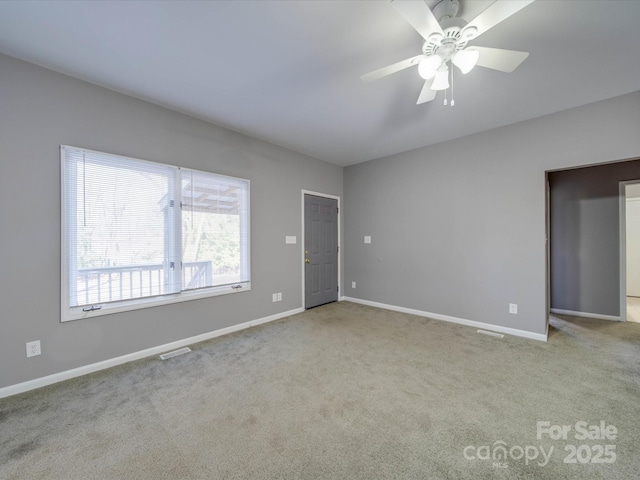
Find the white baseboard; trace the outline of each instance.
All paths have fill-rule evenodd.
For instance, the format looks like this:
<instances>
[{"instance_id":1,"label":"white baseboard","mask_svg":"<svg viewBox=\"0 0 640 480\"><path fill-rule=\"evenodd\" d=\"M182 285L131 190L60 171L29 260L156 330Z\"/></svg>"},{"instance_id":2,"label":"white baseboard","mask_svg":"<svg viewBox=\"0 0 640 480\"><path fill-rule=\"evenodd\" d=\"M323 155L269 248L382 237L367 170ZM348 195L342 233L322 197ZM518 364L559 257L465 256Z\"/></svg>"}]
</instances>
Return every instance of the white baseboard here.
<instances>
[{"instance_id":1,"label":"white baseboard","mask_svg":"<svg viewBox=\"0 0 640 480\"><path fill-rule=\"evenodd\" d=\"M550 312L555 314L580 317L596 319L614 321L621 321L621 316L615 316L599 314L566 310L550 308Z\"/></svg>"},{"instance_id":2,"label":"white baseboard","mask_svg":"<svg viewBox=\"0 0 640 480\"><path fill-rule=\"evenodd\" d=\"M510 335L547 342L547 334L538 334L531 332L471 320L434 313L407 308L390 305L349 297L343 297L343 300L384 309L394 311L416 315L438 320L465 325L495 332L505 333Z\"/></svg>"},{"instance_id":3,"label":"white baseboard","mask_svg":"<svg viewBox=\"0 0 640 480\"><path fill-rule=\"evenodd\" d=\"M305 308L297 308L292 310L216 330L195 336L110 359L9 386L0 388L0 398L4 398L31 390L102 370L140 359L159 354L231 333L273 321L303 312ZM346 296L342 296L338 299L398 312L406 313L483 329L541 341L547 341L547 335L534 333L460 318L375 302ZM616 317L553 309L552 313L611 320L620 320Z\"/></svg>"},{"instance_id":4,"label":"white baseboard","mask_svg":"<svg viewBox=\"0 0 640 480\"><path fill-rule=\"evenodd\" d=\"M173 350L262 324L303 312L303 307L231 326L147 349L69 370L13 385L0 388L0 399L77 377L116 366L136 360Z\"/></svg>"}]
</instances>

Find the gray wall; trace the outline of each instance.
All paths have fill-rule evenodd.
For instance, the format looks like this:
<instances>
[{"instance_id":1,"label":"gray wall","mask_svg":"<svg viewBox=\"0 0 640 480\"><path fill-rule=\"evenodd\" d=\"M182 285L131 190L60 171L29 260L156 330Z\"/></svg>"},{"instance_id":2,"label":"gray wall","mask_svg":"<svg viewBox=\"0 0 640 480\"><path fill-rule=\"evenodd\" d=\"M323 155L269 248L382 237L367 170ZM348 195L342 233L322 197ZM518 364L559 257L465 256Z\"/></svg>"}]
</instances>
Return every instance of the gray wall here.
<instances>
[{"instance_id":1,"label":"gray wall","mask_svg":"<svg viewBox=\"0 0 640 480\"><path fill-rule=\"evenodd\" d=\"M301 189L342 196L343 169L136 99L4 56L0 56L0 160L3 168L0 177L0 249L3 255L3 279L0 291L0 387L14 384L300 307L302 295L301 254ZM60 324L60 143L251 179L252 288L250 292L205 299ZM42 356L26 359L25 341L42 340ZM298 245L285 245L285 235L297 235ZM283 302L273 304L270 295L275 292L283 292Z\"/></svg>"},{"instance_id":2,"label":"gray wall","mask_svg":"<svg viewBox=\"0 0 640 480\"><path fill-rule=\"evenodd\" d=\"M284 235L301 235L300 189L343 196L343 169L163 108L0 55L0 157L3 169L0 178L0 241L5 275L0 293L0 388L292 309L301 307L300 245L284 245ZM545 170L640 157L640 92L344 169L343 249L345 268L343 292L349 296L544 334L546 322L545 223ZM62 143L247 178L252 181L252 291L60 324L60 182L58 146ZM41 339L43 355L26 359L25 341ZM506 313L509 302L520 304L517 317ZM271 303L271 292L283 291L283 303ZM363 245L363 235L373 235L373 244ZM357 290L351 290L351 281L357 281Z\"/></svg>"},{"instance_id":3,"label":"gray wall","mask_svg":"<svg viewBox=\"0 0 640 480\"><path fill-rule=\"evenodd\" d=\"M551 246L551 308L587 313L615 316L620 316L620 262L619 181L640 179L640 161L624 162L549 173L550 194Z\"/></svg>"},{"instance_id":4,"label":"gray wall","mask_svg":"<svg viewBox=\"0 0 640 480\"><path fill-rule=\"evenodd\" d=\"M545 170L640 157L640 96L639 92L405 153L345 168L345 295L356 298L544 334L546 326ZM519 304L519 315L508 314L508 303ZM363 244L363 235L372 235L372 244ZM351 281L357 281L357 290L351 288Z\"/></svg>"}]
</instances>

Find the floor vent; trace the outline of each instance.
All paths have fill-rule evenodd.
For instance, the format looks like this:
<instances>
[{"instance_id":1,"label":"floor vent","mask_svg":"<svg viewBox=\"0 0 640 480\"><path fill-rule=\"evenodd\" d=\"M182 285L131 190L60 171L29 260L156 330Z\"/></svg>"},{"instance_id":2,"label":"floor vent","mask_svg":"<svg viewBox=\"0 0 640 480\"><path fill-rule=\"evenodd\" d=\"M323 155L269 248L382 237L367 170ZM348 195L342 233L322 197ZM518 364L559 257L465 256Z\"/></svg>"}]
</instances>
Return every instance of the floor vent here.
<instances>
[{"instance_id":1,"label":"floor vent","mask_svg":"<svg viewBox=\"0 0 640 480\"><path fill-rule=\"evenodd\" d=\"M479 333L491 336L500 338L504 338L504 335L499 333L483 330L477 330L477 333Z\"/></svg>"},{"instance_id":2,"label":"floor vent","mask_svg":"<svg viewBox=\"0 0 640 480\"><path fill-rule=\"evenodd\" d=\"M191 348L186 347L174 351L165 353L159 356L162 360L166 360L186 353L191 352Z\"/></svg>"}]
</instances>

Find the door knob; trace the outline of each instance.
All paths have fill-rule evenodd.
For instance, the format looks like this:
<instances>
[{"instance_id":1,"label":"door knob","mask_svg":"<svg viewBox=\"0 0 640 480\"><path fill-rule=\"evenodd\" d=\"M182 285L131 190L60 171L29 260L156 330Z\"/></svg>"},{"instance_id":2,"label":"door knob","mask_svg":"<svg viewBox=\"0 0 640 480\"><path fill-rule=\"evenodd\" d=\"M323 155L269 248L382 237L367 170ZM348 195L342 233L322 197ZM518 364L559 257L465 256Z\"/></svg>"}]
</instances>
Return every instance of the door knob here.
<instances>
[{"instance_id":1,"label":"door knob","mask_svg":"<svg viewBox=\"0 0 640 480\"><path fill-rule=\"evenodd\" d=\"M308 263L306 264L310 263L310 259L308 258L306 258L305 261L305 263Z\"/></svg>"}]
</instances>

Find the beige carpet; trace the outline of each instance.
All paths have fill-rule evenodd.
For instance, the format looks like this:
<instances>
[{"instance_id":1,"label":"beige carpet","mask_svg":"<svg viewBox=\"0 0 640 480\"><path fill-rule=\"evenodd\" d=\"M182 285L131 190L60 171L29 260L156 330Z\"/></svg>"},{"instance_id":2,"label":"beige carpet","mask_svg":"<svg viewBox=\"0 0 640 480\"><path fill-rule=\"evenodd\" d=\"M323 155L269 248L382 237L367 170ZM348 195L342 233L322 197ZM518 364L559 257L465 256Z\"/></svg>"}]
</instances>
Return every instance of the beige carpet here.
<instances>
[{"instance_id":1,"label":"beige carpet","mask_svg":"<svg viewBox=\"0 0 640 480\"><path fill-rule=\"evenodd\" d=\"M496 478L587 479L632 479L640 473L640 324L553 317L549 343L510 337L500 339L479 334L471 328L344 302L323 306L283 320L192 346L193 352L164 362L154 357L9 398L0 400L0 478L7 479L390 479L482 479ZM576 439L576 421L598 431L601 420L618 431L614 439ZM566 439L537 438L536 422L571 426Z\"/></svg>"}]
</instances>

